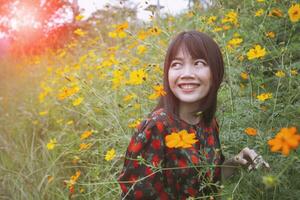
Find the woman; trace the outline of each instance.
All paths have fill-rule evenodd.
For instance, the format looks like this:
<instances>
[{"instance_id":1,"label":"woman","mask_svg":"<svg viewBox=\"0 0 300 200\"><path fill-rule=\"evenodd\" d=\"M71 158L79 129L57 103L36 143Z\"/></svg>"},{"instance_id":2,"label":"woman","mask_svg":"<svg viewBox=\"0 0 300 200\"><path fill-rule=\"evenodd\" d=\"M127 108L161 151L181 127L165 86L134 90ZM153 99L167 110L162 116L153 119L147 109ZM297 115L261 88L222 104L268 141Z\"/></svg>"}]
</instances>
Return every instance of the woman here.
<instances>
[{"instance_id":1,"label":"woman","mask_svg":"<svg viewBox=\"0 0 300 200\"><path fill-rule=\"evenodd\" d=\"M217 103L217 93L223 78L224 70L222 55L219 47L208 35L195 31L189 31L178 34L169 45L165 58L164 67L164 88L167 94L161 98L157 106L139 126L132 138L127 150L123 169L118 180L122 190L122 199L160 199L164 200L183 199L190 197L200 197L216 195L220 185L221 175L225 178L231 176L238 165L250 165L253 169L257 166L255 161L258 157L260 162L267 165L252 149L245 148L233 158L224 162L224 157L221 150L219 138L219 130L215 115Z\"/></svg>"}]
</instances>

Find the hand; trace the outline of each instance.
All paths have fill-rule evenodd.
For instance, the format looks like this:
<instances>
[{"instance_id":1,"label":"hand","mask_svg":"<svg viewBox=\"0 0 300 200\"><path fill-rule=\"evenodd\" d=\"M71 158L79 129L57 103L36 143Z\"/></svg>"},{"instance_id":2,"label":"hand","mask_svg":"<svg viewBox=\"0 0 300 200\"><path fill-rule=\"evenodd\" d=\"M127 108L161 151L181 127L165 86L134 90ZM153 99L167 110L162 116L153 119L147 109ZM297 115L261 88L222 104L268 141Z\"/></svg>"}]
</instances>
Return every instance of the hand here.
<instances>
[{"instance_id":1,"label":"hand","mask_svg":"<svg viewBox=\"0 0 300 200\"><path fill-rule=\"evenodd\" d=\"M253 149L248 149L250 148L246 147L238 154L233 158L234 163L239 164L243 166L248 166L248 171L250 171L254 169L257 169L261 167L270 168L269 164L262 158L262 156L257 154Z\"/></svg>"}]
</instances>

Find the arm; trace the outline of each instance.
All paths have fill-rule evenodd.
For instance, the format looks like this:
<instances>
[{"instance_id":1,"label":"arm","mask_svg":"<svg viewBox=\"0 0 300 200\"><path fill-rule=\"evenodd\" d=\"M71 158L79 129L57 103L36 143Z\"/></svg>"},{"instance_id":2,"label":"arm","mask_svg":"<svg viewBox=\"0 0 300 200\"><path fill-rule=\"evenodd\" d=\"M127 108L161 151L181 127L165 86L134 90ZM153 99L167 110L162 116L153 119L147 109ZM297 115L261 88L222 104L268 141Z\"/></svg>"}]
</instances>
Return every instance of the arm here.
<instances>
[{"instance_id":1,"label":"arm","mask_svg":"<svg viewBox=\"0 0 300 200\"><path fill-rule=\"evenodd\" d=\"M238 168L238 164L234 162L234 160L235 159L231 158L227 160L223 163L222 169L221 167L222 173L221 172L222 176L222 180L225 180L231 177L236 171L237 166Z\"/></svg>"},{"instance_id":2,"label":"arm","mask_svg":"<svg viewBox=\"0 0 300 200\"><path fill-rule=\"evenodd\" d=\"M249 171L250 170L252 169L256 169L261 165L262 165L267 168L269 168L270 167L268 163L263 160L262 157L257 154L253 149L248 149L250 148L246 147L238 154L232 158L231 158L227 160L223 163L222 172L222 180L225 180L232 176L236 171L236 169L242 166L248 166Z\"/></svg>"}]
</instances>

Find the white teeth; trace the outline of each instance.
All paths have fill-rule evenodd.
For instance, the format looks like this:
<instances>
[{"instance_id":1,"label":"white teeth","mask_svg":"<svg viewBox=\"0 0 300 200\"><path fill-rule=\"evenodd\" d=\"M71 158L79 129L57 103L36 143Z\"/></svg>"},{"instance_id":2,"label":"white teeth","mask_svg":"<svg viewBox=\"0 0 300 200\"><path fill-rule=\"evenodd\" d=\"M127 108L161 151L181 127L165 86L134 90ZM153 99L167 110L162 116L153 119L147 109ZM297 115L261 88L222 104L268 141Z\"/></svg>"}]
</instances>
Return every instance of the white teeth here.
<instances>
[{"instance_id":1,"label":"white teeth","mask_svg":"<svg viewBox=\"0 0 300 200\"><path fill-rule=\"evenodd\" d=\"M180 88L185 89L193 89L199 86L197 85L192 85L184 84L186 85L181 85Z\"/></svg>"}]
</instances>

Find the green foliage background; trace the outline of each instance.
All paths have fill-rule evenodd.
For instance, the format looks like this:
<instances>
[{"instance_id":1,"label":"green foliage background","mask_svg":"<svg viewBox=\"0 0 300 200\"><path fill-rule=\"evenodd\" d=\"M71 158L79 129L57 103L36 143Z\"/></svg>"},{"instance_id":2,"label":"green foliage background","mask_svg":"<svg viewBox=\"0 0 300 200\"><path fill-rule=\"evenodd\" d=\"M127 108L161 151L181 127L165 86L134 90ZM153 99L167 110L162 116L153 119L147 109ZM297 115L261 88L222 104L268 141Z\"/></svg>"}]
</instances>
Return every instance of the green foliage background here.
<instances>
[{"instance_id":1,"label":"green foliage background","mask_svg":"<svg viewBox=\"0 0 300 200\"><path fill-rule=\"evenodd\" d=\"M296 126L299 130L300 115L299 86L299 53L300 49L299 22L292 23L288 15L288 9L299 1L271 0L260 3L254 0L247 1L220 1L206 11L196 6L189 11L177 16L164 16L154 19L149 23L141 23L134 18L132 12L128 12L129 27L124 29L127 35L125 38L110 38L107 33L115 31L115 27L110 23L105 23L105 16L111 12L101 12L83 23L82 30L86 33L73 39L73 42L57 52L50 51L44 55L28 57L20 59L9 57L1 60L0 129L0 199L119 199L120 189L116 180L123 164L123 156L134 130L127 125L138 119L142 119L150 112L157 102L148 98L153 92L153 86L162 83L162 70L164 55L169 41L177 32L194 29L210 34L222 48L226 67L225 78L219 93L217 117L220 125L220 134L223 151L227 158L237 153L245 146L253 148L267 160L271 166L271 171L262 170L249 172L243 169L239 170L238 175L223 183L222 198L229 199L297 199L300 192L300 170L299 149L293 150L288 157L270 151L267 141L272 138L284 127ZM247 53L256 43L266 49L266 56L252 60L247 59ZM140 84L127 84L131 71L141 69L148 75ZM80 91L60 101L57 96L63 86L68 87L78 86ZM71 194L67 183L77 170L82 172L74 186L74 193ZM237 12L237 23L221 22L229 12ZM243 38L243 42L230 50L226 46L233 37ZM116 149L116 157L110 161L105 160L105 153L112 148ZM248 126L258 130L258 136L248 136L244 131ZM257 94L272 93L272 98L262 101L257 100ZM80 135L87 130L92 130L92 136L84 140L80 140ZM58 141L53 150L47 150L47 143L54 138ZM79 97L84 97L83 101L78 107L71 104ZM120 20L120 15L114 18L110 17L110 21L117 24L125 22ZM89 149L79 150L80 143L92 144ZM271 14L274 8L280 9L282 16L275 16ZM143 45L147 50L143 53L138 53L138 45ZM257 9L264 9L262 16L254 16ZM240 72L245 72L249 75L247 80L241 78ZM266 33L271 31L275 33L275 38L266 37ZM124 101L124 96L136 94L131 100ZM208 24L208 18L216 15L216 21ZM280 70L286 75L280 78L274 74ZM138 35L141 31L147 32L145 40ZM267 184L263 182L263 177L270 177ZM122 76L115 76L115 72L122 72Z\"/></svg>"}]
</instances>

